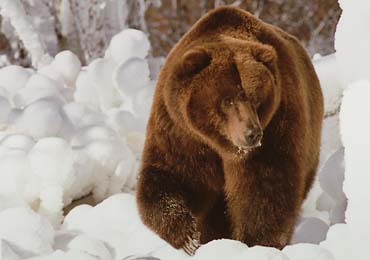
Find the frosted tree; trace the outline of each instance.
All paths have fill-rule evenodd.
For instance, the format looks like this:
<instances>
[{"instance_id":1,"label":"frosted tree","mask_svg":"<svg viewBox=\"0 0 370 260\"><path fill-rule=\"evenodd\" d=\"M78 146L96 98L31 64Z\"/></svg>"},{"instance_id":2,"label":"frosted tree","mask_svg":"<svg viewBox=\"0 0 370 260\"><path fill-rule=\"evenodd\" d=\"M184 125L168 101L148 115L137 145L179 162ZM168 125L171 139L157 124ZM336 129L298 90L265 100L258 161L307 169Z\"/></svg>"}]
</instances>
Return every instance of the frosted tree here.
<instances>
[{"instance_id":1,"label":"frosted tree","mask_svg":"<svg viewBox=\"0 0 370 260\"><path fill-rule=\"evenodd\" d=\"M63 49L69 49L76 53L85 64L97 57L103 56L105 51L112 36L125 28L130 27L141 29L145 32L149 32L145 16L147 9L152 6L160 6L160 0L87 0L84 1L72 0L1 0L0 4L3 21L1 30L11 44L13 55L15 60L21 60L25 57L21 54L26 52L31 56L33 66L37 66L38 61L43 54L55 55L59 51Z\"/></svg>"},{"instance_id":2,"label":"frosted tree","mask_svg":"<svg viewBox=\"0 0 370 260\"><path fill-rule=\"evenodd\" d=\"M0 3L0 13L2 17L8 19L10 23L19 37L22 42L29 53L31 57L33 66L37 67L44 63L47 63L50 57L46 48L45 44L39 35L39 32L34 28L33 24L30 19L25 10L23 3L19 0L2 0Z\"/></svg>"}]
</instances>

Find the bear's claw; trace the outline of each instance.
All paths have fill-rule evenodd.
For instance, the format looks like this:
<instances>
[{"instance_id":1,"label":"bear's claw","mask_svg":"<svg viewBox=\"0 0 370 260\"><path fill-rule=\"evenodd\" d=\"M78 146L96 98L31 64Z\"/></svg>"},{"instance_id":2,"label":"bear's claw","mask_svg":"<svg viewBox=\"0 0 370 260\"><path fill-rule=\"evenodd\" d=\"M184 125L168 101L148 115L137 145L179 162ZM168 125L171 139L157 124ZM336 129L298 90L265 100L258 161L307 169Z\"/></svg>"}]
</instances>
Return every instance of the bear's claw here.
<instances>
[{"instance_id":1,"label":"bear's claw","mask_svg":"<svg viewBox=\"0 0 370 260\"><path fill-rule=\"evenodd\" d=\"M187 240L182 248L187 254L191 256L195 254L195 252L200 246L200 234L199 232L195 232L193 236L194 237L187 236Z\"/></svg>"}]
</instances>

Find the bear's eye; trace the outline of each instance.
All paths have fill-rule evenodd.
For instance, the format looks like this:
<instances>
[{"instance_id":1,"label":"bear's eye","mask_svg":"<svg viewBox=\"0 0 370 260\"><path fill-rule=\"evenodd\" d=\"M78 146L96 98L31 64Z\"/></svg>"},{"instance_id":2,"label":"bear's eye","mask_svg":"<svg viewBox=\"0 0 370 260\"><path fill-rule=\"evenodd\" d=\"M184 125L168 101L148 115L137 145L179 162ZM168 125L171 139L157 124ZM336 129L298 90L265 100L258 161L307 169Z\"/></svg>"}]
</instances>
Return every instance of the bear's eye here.
<instances>
[{"instance_id":1,"label":"bear's eye","mask_svg":"<svg viewBox=\"0 0 370 260\"><path fill-rule=\"evenodd\" d=\"M231 106L234 105L234 101L233 98L229 97L225 97L222 101L222 106L226 108Z\"/></svg>"}]
</instances>

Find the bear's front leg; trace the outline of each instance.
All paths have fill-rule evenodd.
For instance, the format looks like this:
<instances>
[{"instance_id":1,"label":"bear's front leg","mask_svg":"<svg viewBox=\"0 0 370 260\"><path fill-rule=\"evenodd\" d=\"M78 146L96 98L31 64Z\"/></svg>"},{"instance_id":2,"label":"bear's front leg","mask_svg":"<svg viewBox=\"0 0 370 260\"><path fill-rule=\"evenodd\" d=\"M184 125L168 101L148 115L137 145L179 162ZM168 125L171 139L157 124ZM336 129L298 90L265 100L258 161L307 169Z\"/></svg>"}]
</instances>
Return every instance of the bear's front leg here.
<instances>
[{"instance_id":1,"label":"bear's front leg","mask_svg":"<svg viewBox=\"0 0 370 260\"><path fill-rule=\"evenodd\" d=\"M277 160L275 165L272 161L254 159L225 164L225 191L227 199L228 210L232 224L232 238L244 242L249 246L260 245L274 247L280 249L289 243L293 230L295 221L301 205L303 185L302 185L300 173L297 168L282 161Z\"/></svg>"},{"instance_id":2,"label":"bear's front leg","mask_svg":"<svg viewBox=\"0 0 370 260\"><path fill-rule=\"evenodd\" d=\"M139 212L144 223L155 232L163 239L170 243L174 247L179 249L182 248L187 254L192 255L199 246L200 234L197 229L197 223L192 213L189 202L192 194L180 178L177 179L175 175L149 166L141 171L137 186L137 201Z\"/></svg>"}]
</instances>

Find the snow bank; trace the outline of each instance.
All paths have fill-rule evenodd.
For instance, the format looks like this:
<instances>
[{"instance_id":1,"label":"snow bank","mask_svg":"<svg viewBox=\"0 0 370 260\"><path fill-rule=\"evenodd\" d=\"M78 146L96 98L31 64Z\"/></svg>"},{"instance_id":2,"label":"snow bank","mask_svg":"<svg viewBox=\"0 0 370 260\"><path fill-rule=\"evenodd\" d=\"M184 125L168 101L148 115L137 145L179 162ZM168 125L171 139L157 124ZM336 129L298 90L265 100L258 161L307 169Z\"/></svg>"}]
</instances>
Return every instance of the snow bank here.
<instances>
[{"instance_id":1,"label":"snow bank","mask_svg":"<svg viewBox=\"0 0 370 260\"><path fill-rule=\"evenodd\" d=\"M135 183L145 132L145 127L155 83L150 79L148 62L145 58L150 47L147 37L140 31L130 29L122 32L114 37L110 45L111 56L96 60L83 69L79 60L71 51L64 51L56 55L50 64L37 70L27 69L17 66L10 66L0 69L0 158L1 181L0 186L0 194L6 196L14 194L42 216L47 218L56 228L61 224L63 217L63 208L74 200L91 193L97 202L122 191L132 191ZM119 49L119 45L128 46L126 52ZM135 52L131 51L136 47L141 47ZM131 78L134 73L135 81ZM141 102L141 107L136 105Z\"/></svg>"},{"instance_id":2,"label":"snow bank","mask_svg":"<svg viewBox=\"0 0 370 260\"><path fill-rule=\"evenodd\" d=\"M342 8L343 12L337 26L335 37L335 43L336 55L341 69L341 73L338 73L338 77L342 77L347 87L349 83L362 78L370 78L370 68L367 63L370 59L370 50L369 52L370 40L368 30L370 23L369 12L370 14L370 2L365 0L357 0L353 1L347 0L339 0L340 7Z\"/></svg>"},{"instance_id":3,"label":"snow bank","mask_svg":"<svg viewBox=\"0 0 370 260\"><path fill-rule=\"evenodd\" d=\"M345 148L344 159L346 168L345 170L344 191L348 198L348 204L345 217L347 224L338 226L328 234L328 239L322 244L333 251L337 260L346 259L364 259L370 257L370 249L369 247L370 235L366 227L370 226L370 204L364 203L370 196L370 191L367 184L370 180L369 172L370 168L368 163L370 159L370 155L367 151L370 144L370 139L369 135L370 129L370 118L368 115L370 111L370 106L368 99L370 96L370 81L366 80L360 80L350 85L345 91L340 115L341 119L341 131L343 143ZM339 245L343 245L343 249L336 250Z\"/></svg>"},{"instance_id":4,"label":"snow bank","mask_svg":"<svg viewBox=\"0 0 370 260\"><path fill-rule=\"evenodd\" d=\"M355 1L341 0L340 3L343 13L337 28L335 45L337 50L336 55L340 69L340 73L345 87L340 114L340 129L344 150L344 161L345 169L344 174L340 173L340 178L344 180L343 188L348 203L345 215L345 224L338 224L329 229L326 240L320 244L332 252L336 260L353 259L370 259L370 250L369 246L370 236L366 229L370 224L370 205L366 202L370 196L370 192L368 188L369 178L369 164L370 156L367 151L370 144L369 132L370 128L370 106L368 100L370 96L370 71L366 61L370 58L370 38L368 32L370 21L369 15L370 7L369 2L360 0ZM331 198L344 199L343 192L334 189L333 181L338 181L338 176L328 176L322 182L324 186L332 186L328 194ZM336 154L332 161L328 162L327 168L338 167L342 155ZM323 199L320 203L324 206L331 200ZM335 207L333 211L339 211L343 204Z\"/></svg>"}]
</instances>

